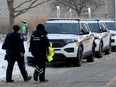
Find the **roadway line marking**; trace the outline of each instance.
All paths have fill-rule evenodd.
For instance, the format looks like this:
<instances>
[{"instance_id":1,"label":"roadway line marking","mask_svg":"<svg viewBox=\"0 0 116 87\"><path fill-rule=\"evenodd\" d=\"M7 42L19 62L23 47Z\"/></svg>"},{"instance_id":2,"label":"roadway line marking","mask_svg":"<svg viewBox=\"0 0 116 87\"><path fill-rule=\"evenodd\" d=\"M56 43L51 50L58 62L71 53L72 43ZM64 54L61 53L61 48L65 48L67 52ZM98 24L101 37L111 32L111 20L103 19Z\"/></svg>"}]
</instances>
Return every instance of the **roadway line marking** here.
<instances>
[{"instance_id":1,"label":"roadway line marking","mask_svg":"<svg viewBox=\"0 0 116 87\"><path fill-rule=\"evenodd\" d=\"M113 78L107 83L102 87L110 87L115 80L116 82L116 77Z\"/></svg>"}]
</instances>

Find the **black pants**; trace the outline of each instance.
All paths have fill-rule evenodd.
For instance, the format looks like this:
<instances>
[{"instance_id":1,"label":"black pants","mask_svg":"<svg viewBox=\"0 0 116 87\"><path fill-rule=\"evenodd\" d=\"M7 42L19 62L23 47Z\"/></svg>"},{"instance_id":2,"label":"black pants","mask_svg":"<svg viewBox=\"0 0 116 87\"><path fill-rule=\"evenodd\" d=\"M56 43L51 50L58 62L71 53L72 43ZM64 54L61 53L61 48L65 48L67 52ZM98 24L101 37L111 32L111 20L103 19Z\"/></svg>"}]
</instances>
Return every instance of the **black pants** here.
<instances>
[{"instance_id":1,"label":"black pants","mask_svg":"<svg viewBox=\"0 0 116 87\"><path fill-rule=\"evenodd\" d=\"M33 75L38 78L39 75L39 80L42 81L46 80L45 79L45 67L41 67L37 65L36 64L34 74Z\"/></svg>"},{"instance_id":2,"label":"black pants","mask_svg":"<svg viewBox=\"0 0 116 87\"><path fill-rule=\"evenodd\" d=\"M45 70L46 66L46 62L45 58L46 60L46 55L44 53L36 52L32 52L33 57L34 55L34 59L35 63L34 61L35 65L35 70L33 76L35 76L37 79L39 75L39 80L42 81L46 80L45 79Z\"/></svg>"},{"instance_id":3,"label":"black pants","mask_svg":"<svg viewBox=\"0 0 116 87\"><path fill-rule=\"evenodd\" d=\"M7 60L8 64L6 72L6 81L12 80L12 73L15 62L17 61L18 65L19 68L24 80L26 80L28 75L27 72L25 68L24 62L24 58L23 58L16 60L15 60L8 58Z\"/></svg>"}]
</instances>

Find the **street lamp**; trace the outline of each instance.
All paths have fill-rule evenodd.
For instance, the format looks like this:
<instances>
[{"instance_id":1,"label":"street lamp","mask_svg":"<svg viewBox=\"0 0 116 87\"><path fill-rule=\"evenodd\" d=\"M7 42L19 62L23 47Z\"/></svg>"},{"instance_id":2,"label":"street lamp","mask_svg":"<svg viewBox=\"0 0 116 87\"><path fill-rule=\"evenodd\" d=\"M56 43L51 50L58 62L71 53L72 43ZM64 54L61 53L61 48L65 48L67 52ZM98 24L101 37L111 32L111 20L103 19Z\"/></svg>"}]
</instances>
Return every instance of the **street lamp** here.
<instances>
[{"instance_id":1,"label":"street lamp","mask_svg":"<svg viewBox=\"0 0 116 87\"><path fill-rule=\"evenodd\" d=\"M89 6L88 11L89 20L91 17L91 8Z\"/></svg>"},{"instance_id":2,"label":"street lamp","mask_svg":"<svg viewBox=\"0 0 116 87\"><path fill-rule=\"evenodd\" d=\"M69 17L72 18L72 9L70 7L69 12Z\"/></svg>"},{"instance_id":3,"label":"street lamp","mask_svg":"<svg viewBox=\"0 0 116 87\"><path fill-rule=\"evenodd\" d=\"M60 18L60 6L56 6L57 10L57 18Z\"/></svg>"},{"instance_id":4,"label":"street lamp","mask_svg":"<svg viewBox=\"0 0 116 87\"><path fill-rule=\"evenodd\" d=\"M116 0L115 1L115 21L116 19Z\"/></svg>"}]
</instances>

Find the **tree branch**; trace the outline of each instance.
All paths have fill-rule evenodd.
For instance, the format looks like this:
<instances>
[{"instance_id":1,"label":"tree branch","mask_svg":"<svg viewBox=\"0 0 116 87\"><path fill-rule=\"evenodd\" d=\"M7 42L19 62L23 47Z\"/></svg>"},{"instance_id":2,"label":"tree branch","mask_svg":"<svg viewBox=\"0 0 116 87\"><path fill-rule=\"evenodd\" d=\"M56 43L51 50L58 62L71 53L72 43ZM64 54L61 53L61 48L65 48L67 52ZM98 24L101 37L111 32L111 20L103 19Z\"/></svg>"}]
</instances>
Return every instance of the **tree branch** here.
<instances>
[{"instance_id":1,"label":"tree branch","mask_svg":"<svg viewBox=\"0 0 116 87\"><path fill-rule=\"evenodd\" d=\"M24 4L32 1L33 0L27 0L21 3L17 6L14 8L14 10L20 7Z\"/></svg>"},{"instance_id":2,"label":"tree branch","mask_svg":"<svg viewBox=\"0 0 116 87\"><path fill-rule=\"evenodd\" d=\"M37 4L34 3L37 3L38 0L33 0L35 1L29 0L27 1L26 1L22 3L18 6L16 7L14 11L15 13L15 15L16 17L22 14L23 13L27 12L27 11L40 5L46 2L50 1L51 0L46 0L41 2ZM29 2L32 1L30 5L26 8L20 10L16 10L16 8L20 7L22 5L27 2Z\"/></svg>"},{"instance_id":3,"label":"tree branch","mask_svg":"<svg viewBox=\"0 0 116 87\"><path fill-rule=\"evenodd\" d=\"M89 6L93 8L91 9L95 9L98 8L99 5L99 7L103 5L104 0L55 0L55 4L58 5L65 7L63 8L68 8L69 9L70 8L74 10L78 15L81 14L85 9L87 12L87 7Z\"/></svg>"}]
</instances>

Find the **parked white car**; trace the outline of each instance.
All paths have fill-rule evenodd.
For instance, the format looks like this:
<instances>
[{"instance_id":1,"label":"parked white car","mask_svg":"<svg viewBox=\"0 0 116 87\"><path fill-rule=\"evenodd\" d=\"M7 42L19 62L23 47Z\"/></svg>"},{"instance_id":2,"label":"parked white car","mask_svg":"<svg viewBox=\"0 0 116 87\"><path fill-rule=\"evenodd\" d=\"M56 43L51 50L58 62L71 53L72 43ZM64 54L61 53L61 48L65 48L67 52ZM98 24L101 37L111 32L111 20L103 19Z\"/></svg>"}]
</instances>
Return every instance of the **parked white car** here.
<instances>
[{"instance_id":1,"label":"parked white car","mask_svg":"<svg viewBox=\"0 0 116 87\"><path fill-rule=\"evenodd\" d=\"M72 63L77 66L80 66L82 62L82 59L87 59L87 62L93 62L94 60L95 41L94 36L91 32L89 28L85 25L87 24L81 22L77 19L51 19L47 21L44 25L48 33L48 37L51 42L52 42L54 50L55 50L54 61L66 61L68 63Z\"/></svg>"},{"instance_id":2,"label":"parked white car","mask_svg":"<svg viewBox=\"0 0 116 87\"><path fill-rule=\"evenodd\" d=\"M111 20L106 20L104 21L111 34L112 44L111 42L112 51L116 51L116 22Z\"/></svg>"},{"instance_id":3,"label":"parked white car","mask_svg":"<svg viewBox=\"0 0 116 87\"><path fill-rule=\"evenodd\" d=\"M95 51L96 57L101 58L103 56L103 52L105 52L105 54L110 54L111 52L111 36L109 31L104 23L105 22L103 22L96 20L97 21L93 20L94 21L87 20L89 21L84 21L87 23L95 37L95 41L96 45Z\"/></svg>"}]
</instances>

